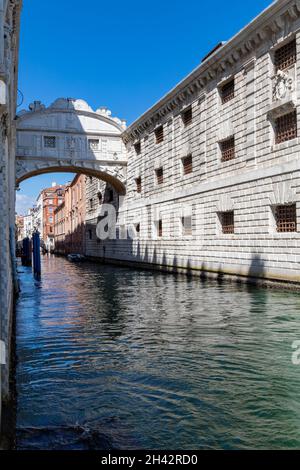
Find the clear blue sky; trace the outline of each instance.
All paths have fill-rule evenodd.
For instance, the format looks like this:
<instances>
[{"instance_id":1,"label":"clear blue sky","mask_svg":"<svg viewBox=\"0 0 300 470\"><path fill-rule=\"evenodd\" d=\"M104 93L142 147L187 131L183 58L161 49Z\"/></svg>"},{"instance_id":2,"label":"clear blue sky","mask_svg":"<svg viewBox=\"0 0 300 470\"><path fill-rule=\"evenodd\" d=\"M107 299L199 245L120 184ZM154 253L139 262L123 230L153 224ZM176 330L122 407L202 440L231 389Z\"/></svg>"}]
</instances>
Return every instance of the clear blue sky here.
<instances>
[{"instance_id":1,"label":"clear blue sky","mask_svg":"<svg viewBox=\"0 0 300 470\"><path fill-rule=\"evenodd\" d=\"M272 2L269 0L238 0L206 2L198 0L154 0L145 3L135 0L119 1L90 0L86 2L78 0L24 0L21 28L19 87L24 96L24 102L20 109L26 107L34 100L40 100L48 105L59 97L83 98L95 109L103 105L111 109L114 115L127 120L129 124L137 118L198 65L203 57L218 43L229 39ZM41 188L49 185L52 181L63 182L70 179L70 175L43 175L24 182L18 195L18 211L22 211L31 204Z\"/></svg>"}]
</instances>

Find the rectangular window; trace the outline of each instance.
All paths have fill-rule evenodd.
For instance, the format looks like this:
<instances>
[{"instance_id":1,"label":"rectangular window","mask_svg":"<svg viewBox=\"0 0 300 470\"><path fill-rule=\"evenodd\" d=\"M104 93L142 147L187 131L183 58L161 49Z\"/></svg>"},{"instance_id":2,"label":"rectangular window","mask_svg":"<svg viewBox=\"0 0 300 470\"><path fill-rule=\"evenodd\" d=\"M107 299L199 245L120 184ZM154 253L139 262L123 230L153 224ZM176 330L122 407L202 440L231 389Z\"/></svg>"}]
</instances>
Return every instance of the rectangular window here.
<instances>
[{"instance_id":1,"label":"rectangular window","mask_svg":"<svg viewBox=\"0 0 300 470\"><path fill-rule=\"evenodd\" d=\"M190 107L182 113L181 117L184 125L187 126L191 124L193 119L192 107Z\"/></svg>"},{"instance_id":2,"label":"rectangular window","mask_svg":"<svg viewBox=\"0 0 300 470\"><path fill-rule=\"evenodd\" d=\"M163 168L161 167L156 170L156 180L158 185L163 184L164 179L163 174Z\"/></svg>"},{"instance_id":3,"label":"rectangular window","mask_svg":"<svg viewBox=\"0 0 300 470\"><path fill-rule=\"evenodd\" d=\"M126 225L121 225L119 231L119 239L123 240L127 239L127 229Z\"/></svg>"},{"instance_id":4,"label":"rectangular window","mask_svg":"<svg viewBox=\"0 0 300 470\"><path fill-rule=\"evenodd\" d=\"M163 231L162 220L160 219L157 223L157 233L158 237L162 237L163 233Z\"/></svg>"},{"instance_id":5,"label":"rectangular window","mask_svg":"<svg viewBox=\"0 0 300 470\"><path fill-rule=\"evenodd\" d=\"M192 155L188 155L182 159L183 171L184 175L187 175L192 173L193 171L193 162Z\"/></svg>"},{"instance_id":6,"label":"rectangular window","mask_svg":"<svg viewBox=\"0 0 300 470\"><path fill-rule=\"evenodd\" d=\"M142 192L142 188L141 177L137 177L135 181L136 181L136 192L140 194Z\"/></svg>"},{"instance_id":7,"label":"rectangular window","mask_svg":"<svg viewBox=\"0 0 300 470\"><path fill-rule=\"evenodd\" d=\"M232 80L221 87L220 92L221 96L222 104L224 104L232 100L235 96L235 81L233 78Z\"/></svg>"},{"instance_id":8,"label":"rectangular window","mask_svg":"<svg viewBox=\"0 0 300 470\"><path fill-rule=\"evenodd\" d=\"M234 234L235 230L234 225L234 211L227 211L229 212L224 212L220 213L220 221L222 229L222 233L225 234Z\"/></svg>"},{"instance_id":9,"label":"rectangular window","mask_svg":"<svg viewBox=\"0 0 300 470\"><path fill-rule=\"evenodd\" d=\"M108 202L113 202L114 198L114 193L112 189L111 188L108 192L108 199L107 197Z\"/></svg>"},{"instance_id":10,"label":"rectangular window","mask_svg":"<svg viewBox=\"0 0 300 470\"><path fill-rule=\"evenodd\" d=\"M155 131L156 143L159 144L162 142L163 142L164 138L164 131L163 126L158 127Z\"/></svg>"},{"instance_id":11,"label":"rectangular window","mask_svg":"<svg viewBox=\"0 0 300 470\"><path fill-rule=\"evenodd\" d=\"M141 142L137 142L134 146L135 151L136 155L140 155L141 153Z\"/></svg>"},{"instance_id":12,"label":"rectangular window","mask_svg":"<svg viewBox=\"0 0 300 470\"><path fill-rule=\"evenodd\" d=\"M56 146L56 137L54 136L44 136L44 147L47 148L55 148Z\"/></svg>"},{"instance_id":13,"label":"rectangular window","mask_svg":"<svg viewBox=\"0 0 300 470\"><path fill-rule=\"evenodd\" d=\"M230 138L220 143L221 155L221 161L224 162L229 161L235 158L235 138L233 137Z\"/></svg>"},{"instance_id":14,"label":"rectangular window","mask_svg":"<svg viewBox=\"0 0 300 470\"><path fill-rule=\"evenodd\" d=\"M100 143L99 139L89 139L89 146L90 150L99 150L99 141Z\"/></svg>"},{"instance_id":15,"label":"rectangular window","mask_svg":"<svg viewBox=\"0 0 300 470\"><path fill-rule=\"evenodd\" d=\"M291 204L289 205L280 205L275 208L275 215L277 230L277 232L297 232L297 221L296 204Z\"/></svg>"},{"instance_id":16,"label":"rectangular window","mask_svg":"<svg viewBox=\"0 0 300 470\"><path fill-rule=\"evenodd\" d=\"M184 236L191 236L192 234L192 217L190 216L185 216L181 218L182 224L182 232Z\"/></svg>"},{"instance_id":17,"label":"rectangular window","mask_svg":"<svg viewBox=\"0 0 300 470\"><path fill-rule=\"evenodd\" d=\"M92 240L92 230L88 230L89 240Z\"/></svg>"},{"instance_id":18,"label":"rectangular window","mask_svg":"<svg viewBox=\"0 0 300 470\"><path fill-rule=\"evenodd\" d=\"M291 140L297 137L297 112L293 110L293 112L280 117L276 119L275 124L275 140L276 144L278 144L286 141Z\"/></svg>"},{"instance_id":19,"label":"rectangular window","mask_svg":"<svg viewBox=\"0 0 300 470\"><path fill-rule=\"evenodd\" d=\"M90 210L91 209L93 209L93 199L92 197L89 201Z\"/></svg>"},{"instance_id":20,"label":"rectangular window","mask_svg":"<svg viewBox=\"0 0 300 470\"><path fill-rule=\"evenodd\" d=\"M289 68L296 63L297 57L296 44L296 40L293 40L276 51L275 52L275 61L274 59L276 70L281 70L283 71Z\"/></svg>"}]
</instances>

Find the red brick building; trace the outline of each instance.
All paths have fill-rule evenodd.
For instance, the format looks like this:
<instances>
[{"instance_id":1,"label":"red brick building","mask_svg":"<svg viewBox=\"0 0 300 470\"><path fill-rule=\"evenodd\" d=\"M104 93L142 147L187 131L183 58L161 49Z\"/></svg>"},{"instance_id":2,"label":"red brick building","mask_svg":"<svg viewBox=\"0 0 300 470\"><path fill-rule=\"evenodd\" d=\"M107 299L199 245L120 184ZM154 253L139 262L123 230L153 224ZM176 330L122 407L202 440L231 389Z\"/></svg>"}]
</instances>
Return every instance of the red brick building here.
<instances>
[{"instance_id":1,"label":"red brick building","mask_svg":"<svg viewBox=\"0 0 300 470\"><path fill-rule=\"evenodd\" d=\"M45 244L46 248L51 252L54 248L54 212L57 207L62 204L64 200L65 190L65 185L57 185L53 182L52 187L44 189L41 193L42 205L42 238Z\"/></svg>"},{"instance_id":2,"label":"red brick building","mask_svg":"<svg viewBox=\"0 0 300 470\"><path fill-rule=\"evenodd\" d=\"M85 225L86 203L85 191L86 185L86 175L76 175L72 182L65 188L65 192L64 203L55 209L54 214L55 223L54 227L55 247L55 251L62 254L75 253L85 254Z\"/></svg>"}]
</instances>

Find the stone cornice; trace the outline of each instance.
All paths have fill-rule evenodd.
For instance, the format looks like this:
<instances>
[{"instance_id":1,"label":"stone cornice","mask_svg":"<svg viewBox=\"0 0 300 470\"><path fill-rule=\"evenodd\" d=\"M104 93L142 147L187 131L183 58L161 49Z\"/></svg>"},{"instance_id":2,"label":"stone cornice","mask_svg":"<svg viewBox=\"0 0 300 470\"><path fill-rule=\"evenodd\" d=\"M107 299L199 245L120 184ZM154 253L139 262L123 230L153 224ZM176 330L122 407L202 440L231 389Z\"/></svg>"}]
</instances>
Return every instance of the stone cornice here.
<instances>
[{"instance_id":1,"label":"stone cornice","mask_svg":"<svg viewBox=\"0 0 300 470\"><path fill-rule=\"evenodd\" d=\"M273 3L257 17L231 39L199 65L196 69L136 121L123 133L123 139L125 144L138 140L147 132L153 129L156 124L178 108L192 96L201 95L201 91L204 93L207 86L210 82L216 79L225 71L232 73L233 68L238 65L243 61L269 38L273 36L284 28L285 20L288 17L291 23L300 17L300 0L278 0Z\"/></svg>"},{"instance_id":2,"label":"stone cornice","mask_svg":"<svg viewBox=\"0 0 300 470\"><path fill-rule=\"evenodd\" d=\"M107 117L93 112L89 112L84 110L70 109L66 109L47 107L49 108L42 108L36 111L27 111L17 116L17 120L20 126L24 120L29 119L35 115L40 114L53 114L57 113L62 114L68 114L73 113L71 114L81 115L95 119L104 122L113 126L120 131L120 133L124 131L123 127L117 122L112 118ZM18 130L24 131L28 130L25 128L21 128ZM97 133L90 133L95 135ZM59 130L55 131L59 133ZM121 134L115 134L119 136Z\"/></svg>"}]
</instances>

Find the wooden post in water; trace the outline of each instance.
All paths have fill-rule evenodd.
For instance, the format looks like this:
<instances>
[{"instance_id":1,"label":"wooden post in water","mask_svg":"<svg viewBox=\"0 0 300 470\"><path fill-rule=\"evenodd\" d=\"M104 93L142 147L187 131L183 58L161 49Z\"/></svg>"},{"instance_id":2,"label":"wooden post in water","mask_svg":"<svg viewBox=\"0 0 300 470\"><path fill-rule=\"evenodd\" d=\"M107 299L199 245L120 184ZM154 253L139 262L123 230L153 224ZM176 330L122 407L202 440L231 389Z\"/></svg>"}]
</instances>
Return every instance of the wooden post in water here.
<instances>
[{"instance_id":1,"label":"wooden post in water","mask_svg":"<svg viewBox=\"0 0 300 470\"><path fill-rule=\"evenodd\" d=\"M33 233L32 239L33 243L33 267L34 275L39 278L41 275L41 264L40 245L40 235L38 231Z\"/></svg>"},{"instance_id":2,"label":"wooden post in water","mask_svg":"<svg viewBox=\"0 0 300 470\"><path fill-rule=\"evenodd\" d=\"M32 248L31 241L28 237L24 239L23 240L22 245L23 250L22 255L22 265L27 266L31 266L32 264L32 252L31 254Z\"/></svg>"}]
</instances>

